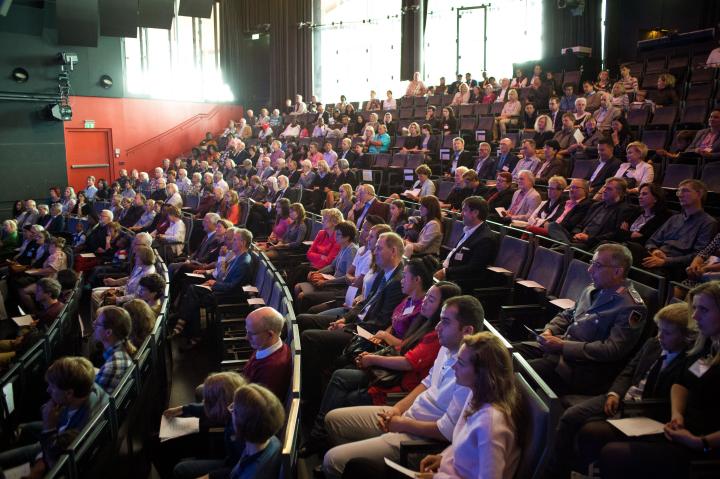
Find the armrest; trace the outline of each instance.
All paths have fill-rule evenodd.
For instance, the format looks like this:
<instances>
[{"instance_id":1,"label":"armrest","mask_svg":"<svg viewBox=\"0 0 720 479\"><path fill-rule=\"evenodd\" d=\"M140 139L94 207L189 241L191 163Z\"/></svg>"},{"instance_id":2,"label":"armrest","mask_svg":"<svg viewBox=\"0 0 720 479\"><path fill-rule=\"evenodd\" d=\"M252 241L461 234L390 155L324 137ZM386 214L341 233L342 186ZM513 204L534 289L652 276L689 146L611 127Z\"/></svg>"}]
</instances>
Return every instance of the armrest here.
<instances>
[{"instance_id":1,"label":"armrest","mask_svg":"<svg viewBox=\"0 0 720 479\"><path fill-rule=\"evenodd\" d=\"M509 286L493 286L495 287L475 288L473 291L473 296L480 298L495 297L503 295L508 295L512 294L513 288Z\"/></svg>"},{"instance_id":2,"label":"armrest","mask_svg":"<svg viewBox=\"0 0 720 479\"><path fill-rule=\"evenodd\" d=\"M622 409L623 417L645 416L646 415L653 416L654 414L658 416L666 415L670 410L670 402L668 399L660 398L655 398L651 399L644 399L640 401L622 403Z\"/></svg>"},{"instance_id":3,"label":"armrest","mask_svg":"<svg viewBox=\"0 0 720 479\"><path fill-rule=\"evenodd\" d=\"M222 361L220 366L222 371L235 371L242 370L245 365L249 360L244 359L239 360L226 360Z\"/></svg>"},{"instance_id":4,"label":"armrest","mask_svg":"<svg viewBox=\"0 0 720 479\"><path fill-rule=\"evenodd\" d=\"M234 315L244 317L251 311L250 306L246 303L227 303L223 304L219 304L216 306L215 313L218 315Z\"/></svg>"}]
</instances>

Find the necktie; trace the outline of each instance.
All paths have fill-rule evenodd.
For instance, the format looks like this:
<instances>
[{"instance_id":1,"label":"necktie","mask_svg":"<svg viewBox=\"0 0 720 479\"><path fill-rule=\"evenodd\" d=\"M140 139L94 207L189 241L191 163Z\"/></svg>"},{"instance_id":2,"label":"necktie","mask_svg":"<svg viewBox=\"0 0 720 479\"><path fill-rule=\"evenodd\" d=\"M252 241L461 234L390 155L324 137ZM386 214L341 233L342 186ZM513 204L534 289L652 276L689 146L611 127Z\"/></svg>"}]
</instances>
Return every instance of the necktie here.
<instances>
[{"instance_id":1,"label":"necktie","mask_svg":"<svg viewBox=\"0 0 720 479\"><path fill-rule=\"evenodd\" d=\"M378 286L372 293L372 294L363 308L359 316L364 320L365 316L369 310L378 300L381 295L381 292L384 288L387 283L386 277L384 271L380 270L381 277Z\"/></svg>"}]
</instances>

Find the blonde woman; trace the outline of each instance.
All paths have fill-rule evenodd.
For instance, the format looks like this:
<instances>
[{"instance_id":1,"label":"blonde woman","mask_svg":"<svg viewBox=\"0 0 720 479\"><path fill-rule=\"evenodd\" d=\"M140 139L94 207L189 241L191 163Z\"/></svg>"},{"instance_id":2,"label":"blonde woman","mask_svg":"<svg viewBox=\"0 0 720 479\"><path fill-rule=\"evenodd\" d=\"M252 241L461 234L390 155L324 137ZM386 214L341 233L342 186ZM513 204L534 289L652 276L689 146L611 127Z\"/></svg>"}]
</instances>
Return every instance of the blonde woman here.
<instances>
[{"instance_id":1,"label":"blonde woman","mask_svg":"<svg viewBox=\"0 0 720 479\"><path fill-rule=\"evenodd\" d=\"M518 125L518 117L520 114L522 107L521 103L518 98L517 90L511 89L508 93L508 100L505 104L499 116L495 120L495 138L497 139L505 137L508 125Z\"/></svg>"},{"instance_id":2,"label":"blonde woman","mask_svg":"<svg viewBox=\"0 0 720 479\"><path fill-rule=\"evenodd\" d=\"M635 141L628 144L626 151L628 161L621 164L614 177L624 178L628 182L629 186L627 193L636 194L638 193L640 185L647 183L652 183L654 179L654 171L653 166L646 161L648 148L643 142Z\"/></svg>"},{"instance_id":3,"label":"blonde woman","mask_svg":"<svg viewBox=\"0 0 720 479\"><path fill-rule=\"evenodd\" d=\"M421 130L419 124L416 122L411 122L408 127L408 136L405 137L404 147L400 150L403 153L420 151L422 144Z\"/></svg>"},{"instance_id":4,"label":"blonde woman","mask_svg":"<svg viewBox=\"0 0 720 479\"><path fill-rule=\"evenodd\" d=\"M455 106L459 106L460 105L469 103L470 99L470 90L468 86L465 82L461 82L459 86L458 92L454 96L451 104Z\"/></svg>"}]
</instances>

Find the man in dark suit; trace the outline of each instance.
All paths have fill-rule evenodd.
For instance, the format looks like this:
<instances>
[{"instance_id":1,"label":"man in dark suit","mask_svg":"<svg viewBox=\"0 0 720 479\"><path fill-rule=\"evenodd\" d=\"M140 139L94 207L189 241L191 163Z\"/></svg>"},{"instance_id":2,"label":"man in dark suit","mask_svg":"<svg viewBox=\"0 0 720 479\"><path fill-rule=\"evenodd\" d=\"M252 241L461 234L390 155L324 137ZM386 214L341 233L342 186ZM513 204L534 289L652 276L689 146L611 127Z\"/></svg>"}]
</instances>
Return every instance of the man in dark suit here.
<instances>
[{"instance_id":1,"label":"man in dark suit","mask_svg":"<svg viewBox=\"0 0 720 479\"><path fill-rule=\"evenodd\" d=\"M454 95L459 89L460 84L463 82L463 78L462 74L458 74L455 81L449 85L449 86L447 90L447 94L452 95Z\"/></svg>"},{"instance_id":2,"label":"man in dark suit","mask_svg":"<svg viewBox=\"0 0 720 479\"><path fill-rule=\"evenodd\" d=\"M496 172L512 172L519 160L517 156L511 152L513 145L512 139L507 138L500 139L497 155Z\"/></svg>"},{"instance_id":3,"label":"man in dark suit","mask_svg":"<svg viewBox=\"0 0 720 479\"><path fill-rule=\"evenodd\" d=\"M548 101L549 110L548 115L550 117L553 127L553 131L556 132L560 131L563 127L562 122L562 113L560 110L560 103L558 97L552 96ZM539 109L543 107L543 106L537 103Z\"/></svg>"},{"instance_id":4,"label":"man in dark suit","mask_svg":"<svg viewBox=\"0 0 720 479\"><path fill-rule=\"evenodd\" d=\"M128 228L136 224L141 217L145 211L145 197L142 193L137 193L134 198L133 205L129 208L124 216L120 221L121 226Z\"/></svg>"},{"instance_id":5,"label":"man in dark suit","mask_svg":"<svg viewBox=\"0 0 720 479\"><path fill-rule=\"evenodd\" d=\"M691 342L691 330L688 326L689 314L687 305L683 303L676 303L667 306L659 311L656 317L659 332L657 336L648 339L637 353L616 378L606 394L591 397L566 409L560 419L557 429L555 446L551 454L546 477L560 478L569 476L576 434L583 427L582 437L602 438L600 441L579 441L583 462L591 461L591 457L597 458L601 447L612 437L621 434L605 421L622 411L621 405L642 400L669 401L670 390L676 378L682 373L686 349ZM667 402L643 413L664 423L669 420ZM662 414L658 418L653 412Z\"/></svg>"},{"instance_id":6,"label":"man in dark suit","mask_svg":"<svg viewBox=\"0 0 720 479\"><path fill-rule=\"evenodd\" d=\"M500 215L496 212L496 208L501 208L509 209L515 191L512 187L512 176L510 172L502 171L497 174L495 187L490 189L485 195L489 208L489 217L492 219L498 219Z\"/></svg>"},{"instance_id":7,"label":"man in dark suit","mask_svg":"<svg viewBox=\"0 0 720 479\"><path fill-rule=\"evenodd\" d=\"M356 163L358 159L358 155L351 150L352 143L350 138L343 138L341 142L341 147L338 153L338 160L343 159L347 160L351 168L355 167Z\"/></svg>"},{"instance_id":8,"label":"man in dark suit","mask_svg":"<svg viewBox=\"0 0 720 479\"><path fill-rule=\"evenodd\" d=\"M613 156L613 150L614 146L612 142L609 138L604 138L599 141L597 146L598 154L598 160L589 174L586 178L590 183L591 196L604 185L607 179L613 177L621 165L621 161Z\"/></svg>"},{"instance_id":9,"label":"man in dark suit","mask_svg":"<svg viewBox=\"0 0 720 479\"><path fill-rule=\"evenodd\" d=\"M465 82L468 86L470 88L474 88L472 87L478 86L478 81L472 78L472 74L468 72L465 76Z\"/></svg>"},{"instance_id":10,"label":"man in dark suit","mask_svg":"<svg viewBox=\"0 0 720 479\"><path fill-rule=\"evenodd\" d=\"M455 170L460 166L464 166L469 169L472 169L473 163L472 153L464 149L465 143L461 137L457 137L453 139L453 150L450 155L449 159L450 163L449 171L445 171L445 176L449 177L455 174Z\"/></svg>"},{"instance_id":11,"label":"man in dark suit","mask_svg":"<svg viewBox=\"0 0 720 479\"><path fill-rule=\"evenodd\" d=\"M65 218L62 214L62 205L59 203L53 203L50 207L50 215L45 219L44 223L37 223L42 225L49 233L54 235L61 232L65 232Z\"/></svg>"},{"instance_id":12,"label":"man in dark suit","mask_svg":"<svg viewBox=\"0 0 720 479\"><path fill-rule=\"evenodd\" d=\"M384 233L378 238L375 249L375 259L378 269L378 273L366 298L352 308L349 312L337 319L331 316L308 314L300 314L297 319L301 334L301 342L303 349L303 360L302 371L303 388L309 392L306 398L312 404L316 406L320 398L323 372L332 372L337 359L351 339L358 325L372 333L385 328L390 324L393 311L403 298L401 283L403 265L402 260L404 247L402 238L395 233Z\"/></svg>"},{"instance_id":13,"label":"man in dark suit","mask_svg":"<svg viewBox=\"0 0 720 479\"><path fill-rule=\"evenodd\" d=\"M490 144L486 142L481 142L478 147L478 157L472 169L476 172L477 176L482 180L495 178L496 172L496 159L490 157L491 148Z\"/></svg>"},{"instance_id":14,"label":"man in dark suit","mask_svg":"<svg viewBox=\"0 0 720 479\"><path fill-rule=\"evenodd\" d=\"M359 215L355 219L356 227L360 230L366 217L370 215L377 215L383 217L386 221L388 218L388 210L387 205L382 203L377 199L373 185L365 184L359 190L357 200L365 205L364 206Z\"/></svg>"},{"instance_id":15,"label":"man in dark suit","mask_svg":"<svg viewBox=\"0 0 720 479\"><path fill-rule=\"evenodd\" d=\"M197 269L205 269L211 266L209 265L217 260L224 238L216 233L216 228L217 224L220 219L220 215L210 212L205 215L202 221L202 224L205 235L199 246L186 260L175 262L169 265L168 270L172 288L174 289L174 284L176 279L182 280L175 276L180 272L191 272Z\"/></svg>"},{"instance_id":16,"label":"man in dark suit","mask_svg":"<svg viewBox=\"0 0 720 479\"><path fill-rule=\"evenodd\" d=\"M567 231L572 231L584 220L590 207L594 203L588 198L589 188L587 180L576 178L571 181L569 188L569 198L566 203L565 207L570 209L564 212L558 217L556 221L561 227Z\"/></svg>"},{"instance_id":17,"label":"man in dark suit","mask_svg":"<svg viewBox=\"0 0 720 479\"><path fill-rule=\"evenodd\" d=\"M481 276L479 273L495 260L498 248L498 244L496 235L485 222L489 214L488 203L482 198L478 196L472 196L465 199L462 204L462 218L464 226L463 235L444 261L441 269L436 272L435 277L439 280L448 280L457 283L465 293L470 293L477 284Z\"/></svg>"}]
</instances>

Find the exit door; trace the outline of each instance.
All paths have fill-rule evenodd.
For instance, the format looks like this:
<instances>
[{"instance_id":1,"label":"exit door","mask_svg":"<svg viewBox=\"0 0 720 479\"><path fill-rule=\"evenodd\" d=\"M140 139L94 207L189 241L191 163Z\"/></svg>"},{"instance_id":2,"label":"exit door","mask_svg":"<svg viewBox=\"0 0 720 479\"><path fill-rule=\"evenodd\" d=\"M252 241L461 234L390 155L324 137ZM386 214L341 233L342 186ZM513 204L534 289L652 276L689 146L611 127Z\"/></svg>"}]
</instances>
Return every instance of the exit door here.
<instances>
[{"instance_id":1,"label":"exit door","mask_svg":"<svg viewBox=\"0 0 720 479\"><path fill-rule=\"evenodd\" d=\"M66 157L68 180L69 185L74 187L76 192L85 189L87 177L92 175L97 179L102 178L111 182L113 177L112 164L111 129L67 129L65 137L66 143Z\"/></svg>"}]
</instances>

